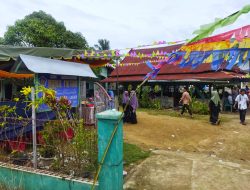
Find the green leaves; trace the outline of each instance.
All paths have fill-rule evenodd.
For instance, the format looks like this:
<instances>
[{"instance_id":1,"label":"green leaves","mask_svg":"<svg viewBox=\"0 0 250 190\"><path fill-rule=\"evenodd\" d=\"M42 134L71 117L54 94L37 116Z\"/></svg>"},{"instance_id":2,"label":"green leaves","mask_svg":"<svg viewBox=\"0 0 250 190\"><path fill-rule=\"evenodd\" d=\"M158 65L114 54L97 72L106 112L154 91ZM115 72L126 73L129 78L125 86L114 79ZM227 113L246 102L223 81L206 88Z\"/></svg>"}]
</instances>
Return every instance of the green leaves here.
<instances>
[{"instance_id":1,"label":"green leaves","mask_svg":"<svg viewBox=\"0 0 250 190\"><path fill-rule=\"evenodd\" d=\"M9 26L7 31L4 36L4 44L9 45L21 46L34 47L48 47L65 48L84 49L88 49L88 44L86 40L81 33L74 33L66 29L63 22L58 22L50 15L42 11L37 12L33 12L32 14L28 15L22 20L17 20L13 26ZM1 39L0 42L1 45Z\"/></svg>"},{"instance_id":2,"label":"green leaves","mask_svg":"<svg viewBox=\"0 0 250 190\"><path fill-rule=\"evenodd\" d=\"M4 40L1 36L0 39L0 45L4 44Z\"/></svg>"},{"instance_id":3,"label":"green leaves","mask_svg":"<svg viewBox=\"0 0 250 190\"><path fill-rule=\"evenodd\" d=\"M99 39L98 42L98 44L94 45L97 50L102 50L100 51L106 50L110 50L110 44L109 40L105 39Z\"/></svg>"}]
</instances>

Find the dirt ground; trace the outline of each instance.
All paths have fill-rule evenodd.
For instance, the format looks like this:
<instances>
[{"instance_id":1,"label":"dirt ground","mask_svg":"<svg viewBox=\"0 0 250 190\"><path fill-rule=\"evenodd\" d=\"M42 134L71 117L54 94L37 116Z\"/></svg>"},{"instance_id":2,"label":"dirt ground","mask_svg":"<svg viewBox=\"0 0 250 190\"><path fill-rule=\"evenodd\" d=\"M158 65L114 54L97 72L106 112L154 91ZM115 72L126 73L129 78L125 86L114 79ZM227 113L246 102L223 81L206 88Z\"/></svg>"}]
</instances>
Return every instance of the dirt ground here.
<instances>
[{"instance_id":1,"label":"dirt ground","mask_svg":"<svg viewBox=\"0 0 250 190\"><path fill-rule=\"evenodd\" d=\"M202 153L211 155L215 155L220 158L235 162L241 162L250 163L250 115L247 116L246 120L248 125L244 126L239 123L239 117L237 113L233 114L223 114L222 116L226 121L221 123L219 126L214 126L209 123L206 118L204 119L196 119L194 115L194 119L192 119L187 116L183 117L174 117L166 115L153 115L144 111L140 111L137 113L138 119L138 124L134 125L125 124L124 129L124 140L130 143L136 144L145 149L157 149L173 151L178 151Z\"/></svg>"},{"instance_id":2,"label":"dirt ground","mask_svg":"<svg viewBox=\"0 0 250 190\"><path fill-rule=\"evenodd\" d=\"M238 114L222 114L223 121L220 126L216 126L210 125L207 117L203 117L197 116L193 119L186 117L175 117L164 114L162 112L156 113L141 111L138 114L138 125L133 125L125 124L124 129L124 137L125 141L135 144L144 149L148 149L152 150L151 156L136 166L129 170L128 175L125 179L124 189L130 190L134 189L139 190L163 190L167 189L180 190L198 190L202 189L211 190L247 190L250 186L250 115L246 117L248 125L244 126L240 125L239 121Z\"/></svg>"}]
</instances>

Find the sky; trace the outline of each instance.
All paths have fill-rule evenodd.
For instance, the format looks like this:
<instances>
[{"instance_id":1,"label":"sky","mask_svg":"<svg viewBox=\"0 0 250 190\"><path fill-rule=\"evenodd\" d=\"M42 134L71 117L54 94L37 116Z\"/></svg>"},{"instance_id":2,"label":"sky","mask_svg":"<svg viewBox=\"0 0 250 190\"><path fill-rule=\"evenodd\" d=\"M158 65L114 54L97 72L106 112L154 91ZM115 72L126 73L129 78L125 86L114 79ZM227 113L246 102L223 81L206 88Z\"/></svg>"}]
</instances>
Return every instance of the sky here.
<instances>
[{"instance_id":1,"label":"sky","mask_svg":"<svg viewBox=\"0 0 250 190\"><path fill-rule=\"evenodd\" d=\"M0 36L3 36L9 25L13 25L17 19L21 19L34 11L42 10L52 15L58 21L63 21L68 30L75 32L81 32L91 46L97 43L98 39L103 38L110 40L111 49L117 49L135 47L139 45L151 44L154 41L176 41L193 38L192 33L202 25L213 22L217 18L223 18L239 10L245 5L250 4L249 0L6 0L0 0ZM235 23L222 29L217 30L214 34L223 32L250 24L250 13L240 17Z\"/></svg>"}]
</instances>

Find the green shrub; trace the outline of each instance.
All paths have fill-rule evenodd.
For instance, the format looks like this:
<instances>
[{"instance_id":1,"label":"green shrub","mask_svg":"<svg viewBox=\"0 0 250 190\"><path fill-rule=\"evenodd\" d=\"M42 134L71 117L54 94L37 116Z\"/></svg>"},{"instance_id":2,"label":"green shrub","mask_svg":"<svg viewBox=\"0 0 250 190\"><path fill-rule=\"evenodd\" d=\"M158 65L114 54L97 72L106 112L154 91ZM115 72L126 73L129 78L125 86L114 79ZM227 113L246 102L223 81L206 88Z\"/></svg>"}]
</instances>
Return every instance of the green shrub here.
<instances>
[{"instance_id":1,"label":"green shrub","mask_svg":"<svg viewBox=\"0 0 250 190\"><path fill-rule=\"evenodd\" d=\"M151 100L149 96L150 91L150 87L149 86L145 86L142 91L141 94L141 98L139 100L139 106L142 108L150 108L150 102Z\"/></svg>"},{"instance_id":2,"label":"green shrub","mask_svg":"<svg viewBox=\"0 0 250 190\"><path fill-rule=\"evenodd\" d=\"M154 90L155 93L159 93L161 89L159 85L155 85Z\"/></svg>"},{"instance_id":3,"label":"green shrub","mask_svg":"<svg viewBox=\"0 0 250 190\"><path fill-rule=\"evenodd\" d=\"M133 89L133 87L130 83L128 86L128 91L132 91Z\"/></svg>"},{"instance_id":4,"label":"green shrub","mask_svg":"<svg viewBox=\"0 0 250 190\"><path fill-rule=\"evenodd\" d=\"M196 98L193 98L193 100L191 104L191 108L193 113L203 115L208 115L209 113L209 108L207 103L199 101L200 100L196 100Z\"/></svg>"},{"instance_id":5,"label":"green shrub","mask_svg":"<svg viewBox=\"0 0 250 190\"><path fill-rule=\"evenodd\" d=\"M157 110L161 109L161 100L156 98L157 99L151 99L149 103L150 103L149 107L153 109L157 109Z\"/></svg>"},{"instance_id":6,"label":"green shrub","mask_svg":"<svg viewBox=\"0 0 250 190\"><path fill-rule=\"evenodd\" d=\"M149 95L150 93L150 86L145 86L141 92L141 96L139 100L139 106L142 108L157 109L161 109L161 100L159 98L151 99ZM154 89L155 92L159 90L159 85L157 88L157 84Z\"/></svg>"}]
</instances>

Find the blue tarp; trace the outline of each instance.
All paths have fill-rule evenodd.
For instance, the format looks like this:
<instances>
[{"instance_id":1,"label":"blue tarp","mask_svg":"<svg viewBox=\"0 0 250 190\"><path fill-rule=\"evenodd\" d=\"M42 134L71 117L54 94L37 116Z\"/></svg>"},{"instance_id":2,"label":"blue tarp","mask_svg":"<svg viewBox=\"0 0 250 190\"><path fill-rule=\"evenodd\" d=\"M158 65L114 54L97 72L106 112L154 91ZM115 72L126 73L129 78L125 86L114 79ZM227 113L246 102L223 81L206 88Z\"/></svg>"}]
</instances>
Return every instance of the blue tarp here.
<instances>
[{"instance_id":1,"label":"blue tarp","mask_svg":"<svg viewBox=\"0 0 250 190\"><path fill-rule=\"evenodd\" d=\"M16 106L16 112L15 110L16 115L7 117L7 119L4 118L3 115L0 115L0 123L7 123L1 128L0 129L0 140L10 140L18 138L16 137L24 136L24 137L32 133L32 129L31 110L29 109L24 109L27 108L27 103L7 102L0 102L0 106L6 105L11 107ZM55 114L52 110L47 112L37 113L36 116L37 122L36 120L37 130L38 131L42 129L45 122L55 119ZM19 118L19 116L23 118L23 119Z\"/></svg>"}]
</instances>

